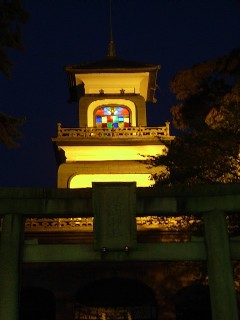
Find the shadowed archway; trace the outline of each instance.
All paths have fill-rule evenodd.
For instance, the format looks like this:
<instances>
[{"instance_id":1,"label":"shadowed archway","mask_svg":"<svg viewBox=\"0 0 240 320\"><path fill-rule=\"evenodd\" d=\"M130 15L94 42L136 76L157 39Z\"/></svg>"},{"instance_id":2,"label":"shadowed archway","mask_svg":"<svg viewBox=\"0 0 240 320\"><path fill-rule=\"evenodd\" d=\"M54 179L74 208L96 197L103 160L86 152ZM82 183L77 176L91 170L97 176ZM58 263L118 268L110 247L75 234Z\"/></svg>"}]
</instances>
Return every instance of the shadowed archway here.
<instances>
[{"instance_id":1,"label":"shadowed archway","mask_svg":"<svg viewBox=\"0 0 240 320\"><path fill-rule=\"evenodd\" d=\"M109 278L92 282L79 291L76 296L75 315L75 319L100 319L104 320L113 319L157 319L157 306L154 291L144 284L132 279L120 278Z\"/></svg>"},{"instance_id":2,"label":"shadowed archway","mask_svg":"<svg viewBox=\"0 0 240 320\"><path fill-rule=\"evenodd\" d=\"M191 319L198 320L212 320L211 309L210 294L208 285L196 284L186 287L182 288L177 294L175 298L176 316L176 320L193 320Z\"/></svg>"},{"instance_id":3,"label":"shadowed archway","mask_svg":"<svg viewBox=\"0 0 240 320\"><path fill-rule=\"evenodd\" d=\"M55 320L56 307L55 304L55 298L54 294L50 291L46 289L38 287L22 287L21 291L20 300L20 309L19 320Z\"/></svg>"}]
</instances>

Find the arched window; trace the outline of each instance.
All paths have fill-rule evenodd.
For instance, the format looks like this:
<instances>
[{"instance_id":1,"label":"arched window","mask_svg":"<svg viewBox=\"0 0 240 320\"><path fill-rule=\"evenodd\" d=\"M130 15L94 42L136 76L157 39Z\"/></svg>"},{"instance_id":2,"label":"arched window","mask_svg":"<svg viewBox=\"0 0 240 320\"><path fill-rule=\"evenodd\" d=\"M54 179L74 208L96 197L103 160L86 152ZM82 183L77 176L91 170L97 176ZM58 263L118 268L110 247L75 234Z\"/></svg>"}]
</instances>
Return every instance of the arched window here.
<instances>
[{"instance_id":1,"label":"arched window","mask_svg":"<svg viewBox=\"0 0 240 320\"><path fill-rule=\"evenodd\" d=\"M130 113L128 109L126 107L122 106L110 105L106 105L108 106L102 106L98 109L97 110L95 114L96 127L99 128L125 128L130 126Z\"/></svg>"}]
</instances>

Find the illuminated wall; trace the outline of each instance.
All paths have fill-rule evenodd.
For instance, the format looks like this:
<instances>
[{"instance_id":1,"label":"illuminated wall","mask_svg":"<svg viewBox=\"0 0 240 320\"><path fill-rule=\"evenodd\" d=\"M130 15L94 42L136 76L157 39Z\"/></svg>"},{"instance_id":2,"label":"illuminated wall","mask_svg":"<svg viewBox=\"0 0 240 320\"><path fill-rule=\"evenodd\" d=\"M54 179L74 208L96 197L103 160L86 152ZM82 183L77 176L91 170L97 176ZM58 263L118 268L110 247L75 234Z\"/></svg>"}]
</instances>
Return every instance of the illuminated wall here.
<instances>
[{"instance_id":1,"label":"illuminated wall","mask_svg":"<svg viewBox=\"0 0 240 320\"><path fill-rule=\"evenodd\" d=\"M92 182L136 182L138 188L139 187L148 187L154 184L154 182L151 178L151 174L80 174L75 176L71 179L69 184L69 188L83 188L92 187Z\"/></svg>"},{"instance_id":2,"label":"illuminated wall","mask_svg":"<svg viewBox=\"0 0 240 320\"><path fill-rule=\"evenodd\" d=\"M134 145L136 146L127 145L107 146L101 145L93 146L90 145L86 146L62 146L61 149L65 152L66 162L79 161L111 161L116 160L120 161L121 160L143 160L147 158L151 155L152 156L156 156L162 154L166 148L164 145Z\"/></svg>"},{"instance_id":3,"label":"illuminated wall","mask_svg":"<svg viewBox=\"0 0 240 320\"><path fill-rule=\"evenodd\" d=\"M99 94L99 90L103 90L105 94L119 94L122 89L126 93L134 93L139 94L144 97L146 102L147 97L149 77L149 72L136 72L132 73L130 72L126 73L122 73L116 72L118 73L88 73L76 74L76 84L80 85L84 82L85 94Z\"/></svg>"}]
</instances>

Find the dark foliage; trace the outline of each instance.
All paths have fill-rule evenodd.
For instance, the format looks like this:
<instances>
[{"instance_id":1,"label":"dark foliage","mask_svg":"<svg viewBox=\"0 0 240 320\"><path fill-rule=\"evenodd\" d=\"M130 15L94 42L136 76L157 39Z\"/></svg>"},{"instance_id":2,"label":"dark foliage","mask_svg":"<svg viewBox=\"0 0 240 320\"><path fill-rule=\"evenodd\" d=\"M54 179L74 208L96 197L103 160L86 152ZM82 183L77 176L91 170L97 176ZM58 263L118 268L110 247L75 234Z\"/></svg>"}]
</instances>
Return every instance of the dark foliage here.
<instances>
[{"instance_id":1,"label":"dark foliage","mask_svg":"<svg viewBox=\"0 0 240 320\"><path fill-rule=\"evenodd\" d=\"M10 68L15 65L13 64L8 55L7 50L9 49L24 50L22 35L22 25L26 23L28 19L28 14L23 8L20 0L14 0L10 1L6 0L2 0L0 3L0 69L6 76L10 77L11 73Z\"/></svg>"},{"instance_id":2,"label":"dark foliage","mask_svg":"<svg viewBox=\"0 0 240 320\"><path fill-rule=\"evenodd\" d=\"M0 3L0 69L7 77L11 77L11 67L14 66L8 55L8 50L11 49L19 50L23 50L22 29L21 30L22 25L26 23L28 19L28 14L23 8L20 0L2 0ZM17 147L18 145L14 139L22 135L18 130L17 127L25 122L25 119L20 119L0 113L0 143L1 143L8 147Z\"/></svg>"},{"instance_id":3,"label":"dark foliage","mask_svg":"<svg viewBox=\"0 0 240 320\"><path fill-rule=\"evenodd\" d=\"M14 138L21 137L22 135L17 128L20 125L24 124L25 120L26 119L19 119L14 117L8 116L2 113L0 113L0 143L4 144L6 146L11 148L19 146L17 142L15 142Z\"/></svg>"},{"instance_id":4,"label":"dark foliage","mask_svg":"<svg viewBox=\"0 0 240 320\"><path fill-rule=\"evenodd\" d=\"M171 110L173 118L173 125L178 129L182 130L183 134L167 145L169 151L166 155L154 158L150 162L155 166L166 166L166 171L160 173L154 177L157 183L176 184L185 184L189 185L203 183L210 183L217 182L221 183L238 182L240 178L239 166L240 122L240 49L237 49L228 55L209 62L204 62L195 66L190 69L179 72L171 82L170 86L179 101L178 105L174 106Z\"/></svg>"}]
</instances>

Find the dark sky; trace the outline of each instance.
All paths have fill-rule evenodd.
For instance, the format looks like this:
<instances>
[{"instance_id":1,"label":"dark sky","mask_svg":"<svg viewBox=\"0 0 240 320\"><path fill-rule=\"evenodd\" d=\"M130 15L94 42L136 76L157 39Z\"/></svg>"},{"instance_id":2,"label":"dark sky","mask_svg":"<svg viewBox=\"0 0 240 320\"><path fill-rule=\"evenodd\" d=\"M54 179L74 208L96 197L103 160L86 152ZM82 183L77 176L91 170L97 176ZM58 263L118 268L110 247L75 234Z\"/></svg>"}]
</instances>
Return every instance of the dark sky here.
<instances>
[{"instance_id":1,"label":"dark sky","mask_svg":"<svg viewBox=\"0 0 240 320\"><path fill-rule=\"evenodd\" d=\"M24 6L30 14L30 21L24 28L25 52L11 52L11 57L15 64L11 81L0 73L0 111L5 113L27 118L27 123L21 127L24 137L20 140L21 146L17 149L8 149L0 144L0 187L55 187L57 169L51 141L51 137L56 136L56 123L61 121L64 127L77 127L77 104L68 104L68 92L66 75L62 66L93 61L105 58L109 39L109 0L23 0ZM165 120L171 120L169 110L174 103L174 99L168 91L168 83L179 70L190 67L194 64L229 53L232 49L240 46L240 0L112 0L113 32L118 57L123 59L155 64L160 64L162 67L158 74L158 80L157 103L148 106L149 125L153 126L164 125Z\"/></svg>"}]
</instances>

